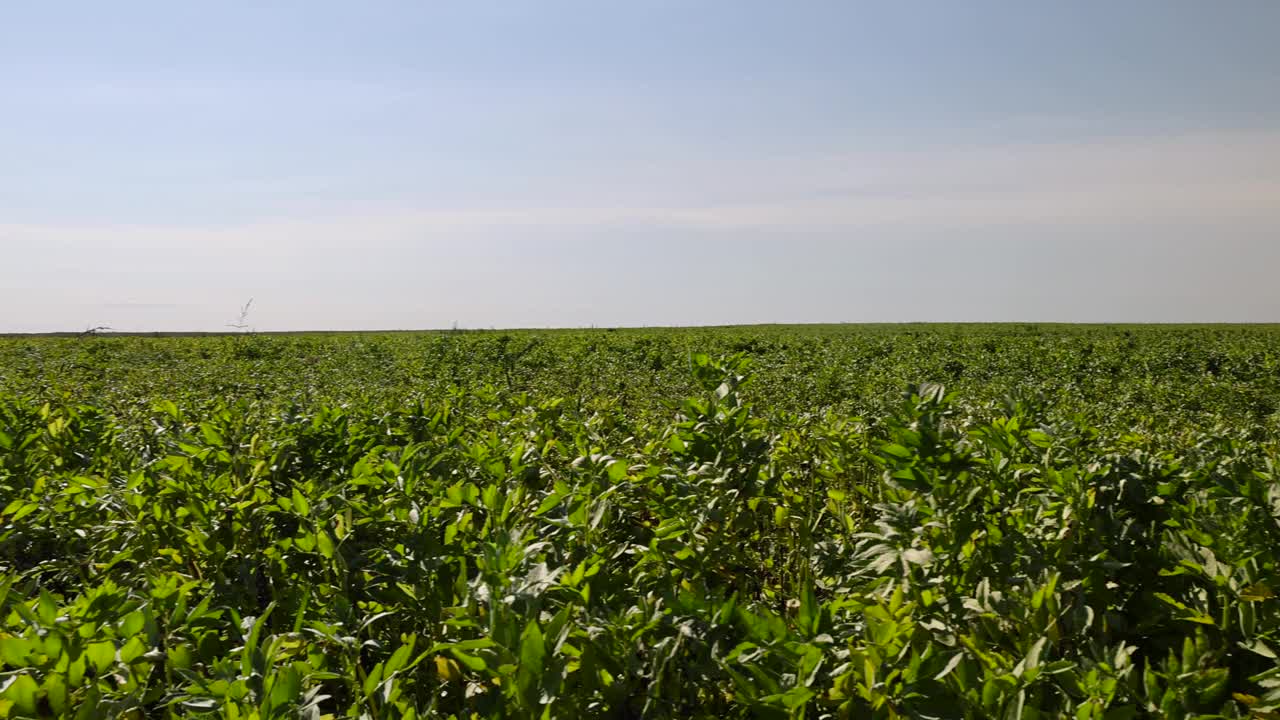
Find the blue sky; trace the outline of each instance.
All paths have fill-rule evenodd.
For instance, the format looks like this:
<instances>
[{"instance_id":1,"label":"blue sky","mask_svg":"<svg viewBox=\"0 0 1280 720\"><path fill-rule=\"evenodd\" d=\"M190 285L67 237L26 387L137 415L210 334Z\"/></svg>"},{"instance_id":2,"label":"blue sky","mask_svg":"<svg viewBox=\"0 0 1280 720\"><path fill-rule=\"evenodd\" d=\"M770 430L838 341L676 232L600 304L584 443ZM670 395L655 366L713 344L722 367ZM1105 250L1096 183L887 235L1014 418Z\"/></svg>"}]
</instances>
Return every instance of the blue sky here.
<instances>
[{"instance_id":1,"label":"blue sky","mask_svg":"<svg viewBox=\"0 0 1280 720\"><path fill-rule=\"evenodd\" d=\"M119 2L11 3L0 25L0 331L72 330L103 323L122 330L220 329L251 296L259 329L551 326L923 320L1174 321L1280 321L1280 83L1280 5L1273 0L1082 2L555 2Z\"/></svg>"}]
</instances>

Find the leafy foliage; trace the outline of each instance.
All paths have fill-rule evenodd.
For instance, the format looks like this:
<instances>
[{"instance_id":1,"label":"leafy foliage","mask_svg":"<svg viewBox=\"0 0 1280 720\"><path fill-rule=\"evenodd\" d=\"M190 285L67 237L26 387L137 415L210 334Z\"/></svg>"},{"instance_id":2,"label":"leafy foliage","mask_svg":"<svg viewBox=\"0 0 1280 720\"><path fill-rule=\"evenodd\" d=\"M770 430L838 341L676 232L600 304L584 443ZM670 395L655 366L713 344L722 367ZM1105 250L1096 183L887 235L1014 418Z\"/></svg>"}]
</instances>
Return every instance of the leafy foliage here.
<instances>
[{"instance_id":1,"label":"leafy foliage","mask_svg":"<svg viewBox=\"0 0 1280 720\"><path fill-rule=\"evenodd\" d=\"M1280 718L1280 484L1277 480L1277 336L1272 328L910 327L401 334L0 340L0 718L78 717L943 718Z\"/></svg>"}]
</instances>

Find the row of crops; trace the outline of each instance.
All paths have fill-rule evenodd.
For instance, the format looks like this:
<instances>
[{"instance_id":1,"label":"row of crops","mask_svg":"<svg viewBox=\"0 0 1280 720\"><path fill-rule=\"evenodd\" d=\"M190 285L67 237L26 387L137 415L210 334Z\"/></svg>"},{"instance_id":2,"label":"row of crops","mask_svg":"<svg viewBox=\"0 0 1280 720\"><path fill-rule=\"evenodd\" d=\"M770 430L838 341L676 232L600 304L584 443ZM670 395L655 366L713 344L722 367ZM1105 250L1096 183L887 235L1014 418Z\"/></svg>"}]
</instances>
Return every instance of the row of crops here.
<instances>
[{"instance_id":1,"label":"row of crops","mask_svg":"<svg viewBox=\"0 0 1280 720\"><path fill-rule=\"evenodd\" d=\"M289 336L18 338L0 340L0 718L1059 718L1280 718L1280 329L1264 327L887 326Z\"/></svg>"}]
</instances>

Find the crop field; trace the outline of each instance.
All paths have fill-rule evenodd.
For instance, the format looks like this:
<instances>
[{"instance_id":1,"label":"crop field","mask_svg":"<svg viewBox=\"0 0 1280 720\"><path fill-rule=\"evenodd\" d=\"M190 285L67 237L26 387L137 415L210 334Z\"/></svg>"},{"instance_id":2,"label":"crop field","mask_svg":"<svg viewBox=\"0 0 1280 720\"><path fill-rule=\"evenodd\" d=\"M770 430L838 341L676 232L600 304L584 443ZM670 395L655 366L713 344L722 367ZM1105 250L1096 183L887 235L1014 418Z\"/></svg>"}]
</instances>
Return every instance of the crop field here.
<instances>
[{"instance_id":1,"label":"crop field","mask_svg":"<svg viewBox=\"0 0 1280 720\"><path fill-rule=\"evenodd\" d=\"M1264 326L885 325L676 329L0 339L0 718L1095 718L1280 718L1280 328Z\"/></svg>"}]
</instances>

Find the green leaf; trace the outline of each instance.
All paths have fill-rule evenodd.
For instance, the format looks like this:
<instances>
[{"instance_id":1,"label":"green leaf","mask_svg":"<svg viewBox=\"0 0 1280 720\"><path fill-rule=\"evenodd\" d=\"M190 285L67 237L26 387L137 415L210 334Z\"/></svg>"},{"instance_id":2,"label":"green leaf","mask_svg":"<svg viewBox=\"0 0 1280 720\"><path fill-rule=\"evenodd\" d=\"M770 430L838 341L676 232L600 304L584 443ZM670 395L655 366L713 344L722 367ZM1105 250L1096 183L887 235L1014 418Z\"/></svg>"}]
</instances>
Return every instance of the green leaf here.
<instances>
[{"instance_id":1,"label":"green leaf","mask_svg":"<svg viewBox=\"0 0 1280 720\"><path fill-rule=\"evenodd\" d=\"M1027 433L1027 437L1030 442L1037 447L1042 448L1049 448L1052 444L1052 438L1044 432L1036 430L1032 430Z\"/></svg>"},{"instance_id":2,"label":"green leaf","mask_svg":"<svg viewBox=\"0 0 1280 720\"><path fill-rule=\"evenodd\" d=\"M52 627L56 624L58 607L56 602L52 595L42 589L39 596L36 609L37 616L45 627Z\"/></svg>"},{"instance_id":3,"label":"green leaf","mask_svg":"<svg viewBox=\"0 0 1280 720\"><path fill-rule=\"evenodd\" d=\"M680 534L684 532L686 528L686 524L683 519L673 518L663 522L654 530L654 536L659 539L666 539Z\"/></svg>"},{"instance_id":4,"label":"green leaf","mask_svg":"<svg viewBox=\"0 0 1280 720\"><path fill-rule=\"evenodd\" d=\"M406 665L413 651L414 643L411 639L411 641L401 645L386 662L384 670L384 675L389 677Z\"/></svg>"},{"instance_id":5,"label":"green leaf","mask_svg":"<svg viewBox=\"0 0 1280 720\"><path fill-rule=\"evenodd\" d=\"M372 698L378 686L383 680L384 667L383 663L377 663L368 673L363 684L362 688L365 698Z\"/></svg>"},{"instance_id":6,"label":"green leaf","mask_svg":"<svg viewBox=\"0 0 1280 720\"><path fill-rule=\"evenodd\" d=\"M489 668L488 663L482 658L478 656L470 654L459 648L455 647L449 649L450 654L454 656L462 665L466 666L469 670L480 673L486 672Z\"/></svg>"},{"instance_id":7,"label":"green leaf","mask_svg":"<svg viewBox=\"0 0 1280 720\"><path fill-rule=\"evenodd\" d=\"M1001 695L1000 687L996 682L994 677L987 680L984 684L981 697L983 705L990 710L994 708Z\"/></svg>"},{"instance_id":8,"label":"green leaf","mask_svg":"<svg viewBox=\"0 0 1280 720\"><path fill-rule=\"evenodd\" d=\"M276 673L271 688L269 699L269 709L273 711L297 702L301 695L302 689L302 680L301 675L297 668L292 665Z\"/></svg>"},{"instance_id":9,"label":"green leaf","mask_svg":"<svg viewBox=\"0 0 1280 720\"><path fill-rule=\"evenodd\" d=\"M122 663L129 664L143 655L147 652L147 646L140 636L135 635L126 642L119 652L119 658Z\"/></svg>"},{"instance_id":10,"label":"green leaf","mask_svg":"<svg viewBox=\"0 0 1280 720\"><path fill-rule=\"evenodd\" d=\"M259 655L259 643L266 621L277 604L273 600L265 609L263 613L254 621L241 653L241 674L245 677L251 677L257 669L255 661Z\"/></svg>"},{"instance_id":11,"label":"green leaf","mask_svg":"<svg viewBox=\"0 0 1280 720\"><path fill-rule=\"evenodd\" d=\"M101 674L107 670L115 661L116 655L116 649L113 643L105 641L88 644L85 649L85 654L97 674Z\"/></svg>"},{"instance_id":12,"label":"green leaf","mask_svg":"<svg viewBox=\"0 0 1280 720\"><path fill-rule=\"evenodd\" d=\"M1012 702L1007 703L1004 716L1005 720L1021 720L1025 706L1026 694L1026 690L1019 690L1014 697Z\"/></svg>"},{"instance_id":13,"label":"green leaf","mask_svg":"<svg viewBox=\"0 0 1280 720\"><path fill-rule=\"evenodd\" d=\"M334 544L327 530L321 529L315 533L317 548L321 555L327 559L333 559L335 548Z\"/></svg>"},{"instance_id":14,"label":"green leaf","mask_svg":"<svg viewBox=\"0 0 1280 720\"><path fill-rule=\"evenodd\" d=\"M1067 672L1073 670L1076 666L1075 662L1068 660L1059 660L1044 665L1042 669L1042 674L1051 676Z\"/></svg>"},{"instance_id":15,"label":"green leaf","mask_svg":"<svg viewBox=\"0 0 1280 720\"><path fill-rule=\"evenodd\" d=\"M1193 622L1199 624L1213 626L1217 625L1216 621L1211 617L1197 611L1192 611L1191 615L1182 616L1177 619Z\"/></svg>"},{"instance_id":16,"label":"green leaf","mask_svg":"<svg viewBox=\"0 0 1280 720\"><path fill-rule=\"evenodd\" d=\"M56 715L60 715L66 710L68 702L68 688L65 680L60 673L52 673L45 677L42 687L50 708Z\"/></svg>"},{"instance_id":17,"label":"green leaf","mask_svg":"<svg viewBox=\"0 0 1280 720\"><path fill-rule=\"evenodd\" d=\"M964 656L963 652L957 652L951 657L946 666L932 679L935 681L940 681L952 672L960 663L963 660Z\"/></svg>"},{"instance_id":18,"label":"green leaf","mask_svg":"<svg viewBox=\"0 0 1280 720\"><path fill-rule=\"evenodd\" d=\"M558 492L552 491L542 502L533 514L534 517L540 517L559 505L565 496Z\"/></svg>"},{"instance_id":19,"label":"green leaf","mask_svg":"<svg viewBox=\"0 0 1280 720\"><path fill-rule=\"evenodd\" d=\"M1230 677L1230 671L1225 668L1212 668L1197 674L1193 684L1197 690L1199 703L1203 705L1213 705L1220 701L1225 693Z\"/></svg>"},{"instance_id":20,"label":"green leaf","mask_svg":"<svg viewBox=\"0 0 1280 720\"><path fill-rule=\"evenodd\" d=\"M134 611L126 616L121 622L120 628L120 632L123 637L129 637L137 635L144 629L146 621L146 615L141 611Z\"/></svg>"},{"instance_id":21,"label":"green leaf","mask_svg":"<svg viewBox=\"0 0 1280 720\"><path fill-rule=\"evenodd\" d=\"M300 515L305 517L309 515L310 511L309 503L296 487L293 489L291 498L294 510Z\"/></svg>"},{"instance_id":22,"label":"green leaf","mask_svg":"<svg viewBox=\"0 0 1280 720\"><path fill-rule=\"evenodd\" d=\"M218 430L208 422L200 423L199 428L203 437L208 445L216 447L224 447L226 444L225 440Z\"/></svg>"},{"instance_id":23,"label":"green leaf","mask_svg":"<svg viewBox=\"0 0 1280 720\"><path fill-rule=\"evenodd\" d=\"M1041 663L1041 655L1048 641L1048 637L1041 637L1031 647L1022 661L1024 672L1038 668Z\"/></svg>"},{"instance_id":24,"label":"green leaf","mask_svg":"<svg viewBox=\"0 0 1280 720\"><path fill-rule=\"evenodd\" d=\"M519 661L516 672L516 685L527 706L531 708L537 705L545 655L545 643L543 635L536 620L531 620L526 626L520 638Z\"/></svg>"},{"instance_id":25,"label":"green leaf","mask_svg":"<svg viewBox=\"0 0 1280 720\"><path fill-rule=\"evenodd\" d=\"M160 400L154 407L155 411L166 414L175 419L179 418L180 412L176 404L170 400Z\"/></svg>"},{"instance_id":26,"label":"green leaf","mask_svg":"<svg viewBox=\"0 0 1280 720\"><path fill-rule=\"evenodd\" d=\"M24 638L8 636L0 636L0 660L12 668L24 668L28 666L27 656L35 649L34 643Z\"/></svg>"},{"instance_id":27,"label":"green leaf","mask_svg":"<svg viewBox=\"0 0 1280 720\"><path fill-rule=\"evenodd\" d=\"M40 509L38 504L29 502L23 503L16 502L16 507L12 504L6 508L6 514L11 513L10 517L10 521L14 523Z\"/></svg>"},{"instance_id":28,"label":"green leaf","mask_svg":"<svg viewBox=\"0 0 1280 720\"><path fill-rule=\"evenodd\" d=\"M812 637L818 633L821 616L821 607L817 601L812 581L808 581L803 585L797 619L799 628L806 637Z\"/></svg>"},{"instance_id":29,"label":"green leaf","mask_svg":"<svg viewBox=\"0 0 1280 720\"><path fill-rule=\"evenodd\" d=\"M881 451L886 454L901 459L910 459L913 455L911 450L899 444L890 443L881 446Z\"/></svg>"},{"instance_id":30,"label":"green leaf","mask_svg":"<svg viewBox=\"0 0 1280 720\"><path fill-rule=\"evenodd\" d=\"M768 696L760 699L762 703L771 702L780 702L784 708L793 712L803 707L817 695L809 687L800 686L792 688L780 695Z\"/></svg>"},{"instance_id":31,"label":"green leaf","mask_svg":"<svg viewBox=\"0 0 1280 720\"><path fill-rule=\"evenodd\" d=\"M35 680L29 675L24 673L16 676L8 685L0 696L9 701L23 714L29 716L36 716L38 708L37 695L39 687Z\"/></svg>"},{"instance_id":32,"label":"green leaf","mask_svg":"<svg viewBox=\"0 0 1280 720\"><path fill-rule=\"evenodd\" d=\"M607 474L609 479L614 482L619 482L627 478L628 470L628 466L623 462L619 460L615 460L608 465L607 470Z\"/></svg>"},{"instance_id":33,"label":"green leaf","mask_svg":"<svg viewBox=\"0 0 1280 720\"><path fill-rule=\"evenodd\" d=\"M1249 642L1240 642L1239 645L1243 648L1262 656L1273 660L1277 659L1277 653L1259 638Z\"/></svg>"}]
</instances>

